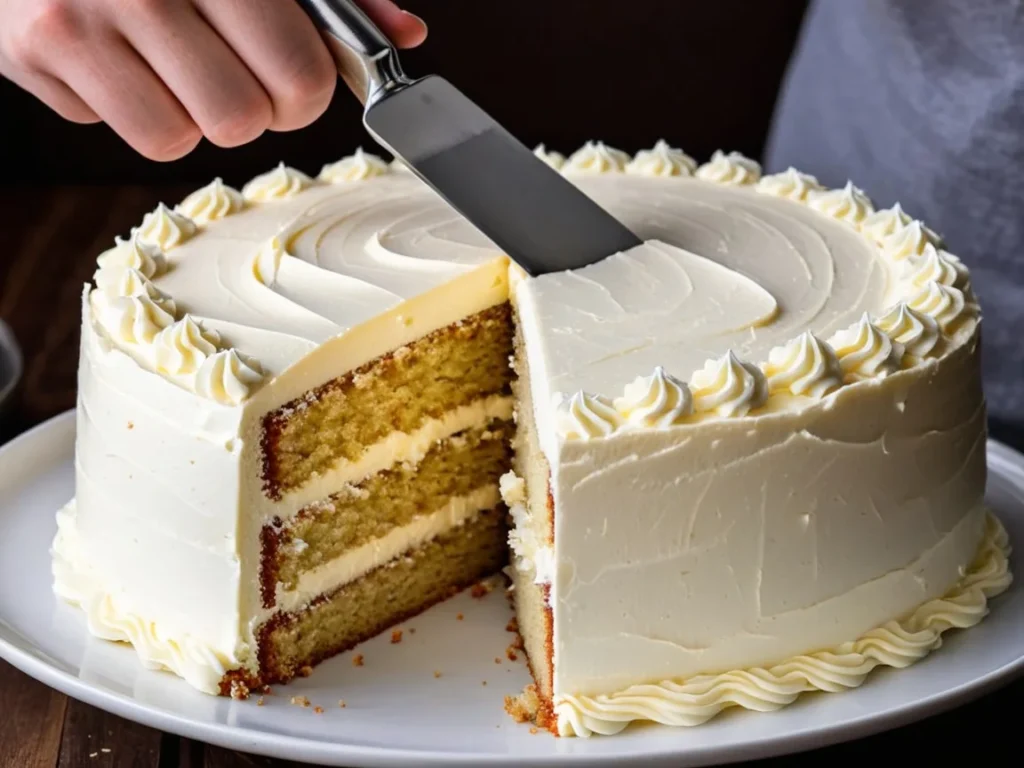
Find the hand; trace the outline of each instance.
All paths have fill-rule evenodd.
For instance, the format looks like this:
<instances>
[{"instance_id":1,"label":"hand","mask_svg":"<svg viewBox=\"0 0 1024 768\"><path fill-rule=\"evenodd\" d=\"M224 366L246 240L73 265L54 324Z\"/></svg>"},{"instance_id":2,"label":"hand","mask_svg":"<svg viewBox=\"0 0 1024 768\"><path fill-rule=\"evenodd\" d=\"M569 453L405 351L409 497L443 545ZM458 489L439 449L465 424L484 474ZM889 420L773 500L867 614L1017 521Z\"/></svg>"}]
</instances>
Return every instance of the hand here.
<instances>
[{"instance_id":1,"label":"hand","mask_svg":"<svg viewBox=\"0 0 1024 768\"><path fill-rule=\"evenodd\" d=\"M233 147L253 140L266 130L285 131L304 127L321 115L330 101L337 81L337 69L315 26L293 0L0 0L0 73L26 89L68 120L81 123L106 122L140 153L154 160L174 160L190 152L204 136L218 146ZM398 47L415 47L426 37L426 27L420 19L399 9L391 0L356 0Z\"/></svg>"}]
</instances>

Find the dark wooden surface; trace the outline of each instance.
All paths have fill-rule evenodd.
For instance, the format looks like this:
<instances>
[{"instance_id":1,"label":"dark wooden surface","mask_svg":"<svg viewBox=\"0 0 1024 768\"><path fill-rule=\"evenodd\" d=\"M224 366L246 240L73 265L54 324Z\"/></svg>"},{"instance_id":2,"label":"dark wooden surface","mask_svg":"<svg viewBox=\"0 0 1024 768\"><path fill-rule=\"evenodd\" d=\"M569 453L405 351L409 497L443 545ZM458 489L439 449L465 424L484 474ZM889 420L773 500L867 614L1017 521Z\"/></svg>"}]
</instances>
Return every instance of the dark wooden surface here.
<instances>
[{"instance_id":1,"label":"dark wooden surface","mask_svg":"<svg viewBox=\"0 0 1024 768\"><path fill-rule=\"evenodd\" d=\"M25 377L11 418L0 427L0 442L74 405L78 334L78 303L81 287L95 269L95 256L112 242L113 235L126 233L159 200L175 203L188 189L177 187L118 187L0 188L0 316L11 325L23 348L26 360ZM234 768L240 766L284 766L290 763L249 756L205 745L140 726L70 699L25 676L0 660L0 768L155 767L162 768ZM957 710L874 737L797 756L778 758L759 764L767 767L828 765L838 761L888 764L895 754L909 754L918 766L956 759L989 766L1022 764L1013 723L1024 707L1024 681L1019 681Z\"/></svg>"}]
</instances>

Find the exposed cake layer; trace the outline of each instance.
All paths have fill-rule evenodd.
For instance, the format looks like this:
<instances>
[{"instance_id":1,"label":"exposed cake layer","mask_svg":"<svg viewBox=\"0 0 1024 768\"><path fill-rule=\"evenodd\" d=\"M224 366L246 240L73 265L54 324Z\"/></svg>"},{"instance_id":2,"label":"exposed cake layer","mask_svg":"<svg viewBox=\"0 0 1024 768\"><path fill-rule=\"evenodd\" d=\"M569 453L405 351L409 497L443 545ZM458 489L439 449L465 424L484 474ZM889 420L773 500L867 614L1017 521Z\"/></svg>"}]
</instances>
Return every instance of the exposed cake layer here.
<instances>
[{"instance_id":1,"label":"exposed cake layer","mask_svg":"<svg viewBox=\"0 0 1024 768\"><path fill-rule=\"evenodd\" d=\"M288 681L302 669L343 651L397 623L418 613L480 579L499 570L506 560L505 507L500 507L473 516L460 525L370 571L365 576L321 597L299 612L280 614L265 625L260 638L260 683Z\"/></svg>"},{"instance_id":2,"label":"exposed cake layer","mask_svg":"<svg viewBox=\"0 0 1024 768\"><path fill-rule=\"evenodd\" d=\"M287 521L277 519L264 527L261 576L264 586L264 607L274 607L277 591L295 589L302 574L325 565L346 553L375 543L416 520L443 508L453 499L459 499L481 489L488 489L493 496L499 478L509 465L511 423L498 420L436 441L420 461L404 461L360 481L344 486L342 490L321 501L308 505ZM494 507L493 497L486 506Z\"/></svg>"},{"instance_id":3,"label":"exposed cake layer","mask_svg":"<svg viewBox=\"0 0 1024 768\"><path fill-rule=\"evenodd\" d=\"M394 432L413 433L427 420L439 418L450 410L489 395L507 393L510 376L507 362L512 349L508 304L502 304L437 331L321 386L263 417L264 480L267 494L273 498L331 468L341 459L354 462L371 446Z\"/></svg>"}]
</instances>

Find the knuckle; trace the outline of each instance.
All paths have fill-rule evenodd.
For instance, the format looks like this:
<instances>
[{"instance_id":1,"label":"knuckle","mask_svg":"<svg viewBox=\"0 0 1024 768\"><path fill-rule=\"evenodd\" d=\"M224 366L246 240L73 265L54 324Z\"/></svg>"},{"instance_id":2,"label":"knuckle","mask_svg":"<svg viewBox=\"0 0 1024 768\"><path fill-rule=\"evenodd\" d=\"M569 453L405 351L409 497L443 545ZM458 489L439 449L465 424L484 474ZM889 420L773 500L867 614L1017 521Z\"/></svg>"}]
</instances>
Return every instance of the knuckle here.
<instances>
[{"instance_id":1,"label":"knuckle","mask_svg":"<svg viewBox=\"0 0 1024 768\"><path fill-rule=\"evenodd\" d=\"M20 23L6 35L7 56L13 61L24 66L30 66L36 63L39 59L52 54L54 50L64 48L77 42L84 36L84 28L79 19L72 3L67 0L38 0L28 5L30 10Z\"/></svg>"},{"instance_id":2,"label":"knuckle","mask_svg":"<svg viewBox=\"0 0 1024 768\"><path fill-rule=\"evenodd\" d=\"M258 137L268 128L272 117L270 105L265 99L256 99L212 121L205 131L206 136L215 144L222 147L231 147L246 143Z\"/></svg>"},{"instance_id":3,"label":"knuckle","mask_svg":"<svg viewBox=\"0 0 1024 768\"><path fill-rule=\"evenodd\" d=\"M189 153L198 143L203 135L195 125L187 125L171 131L166 131L159 135L151 135L136 144L138 151L149 159L160 161L169 161L177 159Z\"/></svg>"},{"instance_id":4,"label":"knuckle","mask_svg":"<svg viewBox=\"0 0 1024 768\"><path fill-rule=\"evenodd\" d=\"M320 113L328 104L334 91L337 78L336 70L329 60L322 57L306 55L290 69L290 74L284 78L274 94L276 123L300 122L304 124Z\"/></svg>"}]
</instances>

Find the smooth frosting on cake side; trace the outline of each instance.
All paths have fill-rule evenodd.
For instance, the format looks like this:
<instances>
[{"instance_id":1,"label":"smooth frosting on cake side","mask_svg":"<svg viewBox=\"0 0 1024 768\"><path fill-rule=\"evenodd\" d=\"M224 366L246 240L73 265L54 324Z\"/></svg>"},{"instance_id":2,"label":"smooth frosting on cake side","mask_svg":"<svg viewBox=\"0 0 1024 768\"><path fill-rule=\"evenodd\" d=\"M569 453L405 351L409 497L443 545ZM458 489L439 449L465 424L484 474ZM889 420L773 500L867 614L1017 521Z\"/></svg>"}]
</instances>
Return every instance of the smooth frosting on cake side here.
<instances>
[{"instance_id":1,"label":"smooth frosting on cake side","mask_svg":"<svg viewBox=\"0 0 1024 768\"><path fill-rule=\"evenodd\" d=\"M259 531L269 519L287 519L344 483L419 456L440 437L513 413L511 397L496 396L428 422L415 434L394 434L358 462L343 462L274 500L261 490L261 417L339 375L513 296L526 344L534 414L556 506L554 538L522 540L516 554L550 586L555 642L555 705L563 732L609 732L643 715L650 702L635 691L607 717L594 701L633 686L760 666L851 641L947 592L984 541L985 417L979 369L979 316L966 270L934 233L898 208L878 212L856 186L828 191L797 170L765 178L752 160L721 152L702 166L664 143L634 157L594 142L567 158L539 149L537 153L634 230L645 244L579 271L529 278L411 174L362 152L327 166L315 178L282 165L235 190L217 179L173 207L161 206L99 259L95 284L83 293L75 502L61 513L54 548L55 590L84 608L95 635L131 641L145 663L171 669L202 690L214 692L226 671L256 665L256 632L269 615L259 595ZM340 583L368 563L342 564L279 599L289 606Z\"/></svg>"}]
</instances>

